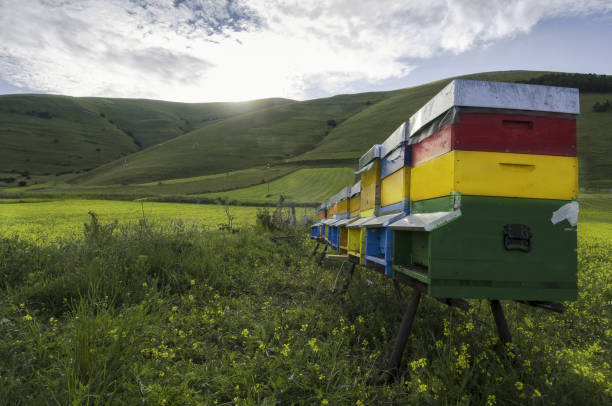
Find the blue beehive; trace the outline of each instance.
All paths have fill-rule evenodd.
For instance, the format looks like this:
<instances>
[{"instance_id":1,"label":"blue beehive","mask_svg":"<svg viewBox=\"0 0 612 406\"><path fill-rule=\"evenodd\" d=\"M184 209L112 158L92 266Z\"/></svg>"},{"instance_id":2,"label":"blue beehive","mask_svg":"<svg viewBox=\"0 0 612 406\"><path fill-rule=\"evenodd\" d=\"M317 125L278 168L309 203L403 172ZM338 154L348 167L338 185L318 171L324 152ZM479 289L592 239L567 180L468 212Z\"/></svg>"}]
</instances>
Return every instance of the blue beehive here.
<instances>
[{"instance_id":1,"label":"blue beehive","mask_svg":"<svg viewBox=\"0 0 612 406\"><path fill-rule=\"evenodd\" d=\"M329 224L329 244L332 249L339 251L340 249L340 227L344 222L342 221L348 217L348 203L351 192L351 187L349 186L341 189L337 194L332 197L331 202L336 208L335 220ZM344 208L339 213L338 207Z\"/></svg>"},{"instance_id":2,"label":"blue beehive","mask_svg":"<svg viewBox=\"0 0 612 406\"><path fill-rule=\"evenodd\" d=\"M403 123L382 143L381 152L381 204L380 215L361 225L366 229L365 254L365 266L384 266L385 275L393 276L392 264L393 232L386 227L391 223L408 214L410 210L409 187L411 155L411 146L407 144L409 133L409 123Z\"/></svg>"}]
</instances>

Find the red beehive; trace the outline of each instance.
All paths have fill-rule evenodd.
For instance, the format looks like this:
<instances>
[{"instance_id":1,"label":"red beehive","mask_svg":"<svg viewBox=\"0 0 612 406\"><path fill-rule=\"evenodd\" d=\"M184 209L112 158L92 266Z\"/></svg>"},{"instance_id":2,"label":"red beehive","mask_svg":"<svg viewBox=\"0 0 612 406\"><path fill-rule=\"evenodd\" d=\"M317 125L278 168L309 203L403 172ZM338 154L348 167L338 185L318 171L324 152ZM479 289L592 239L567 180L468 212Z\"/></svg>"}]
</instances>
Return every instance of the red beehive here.
<instances>
[{"instance_id":1,"label":"red beehive","mask_svg":"<svg viewBox=\"0 0 612 406\"><path fill-rule=\"evenodd\" d=\"M443 126L440 130L421 141L412 145L412 165L415 166L455 149L473 151L520 153L541 155L576 156L576 124L575 117L567 118L557 116L518 114L508 114L496 112L458 112L456 121L452 124Z\"/></svg>"}]
</instances>

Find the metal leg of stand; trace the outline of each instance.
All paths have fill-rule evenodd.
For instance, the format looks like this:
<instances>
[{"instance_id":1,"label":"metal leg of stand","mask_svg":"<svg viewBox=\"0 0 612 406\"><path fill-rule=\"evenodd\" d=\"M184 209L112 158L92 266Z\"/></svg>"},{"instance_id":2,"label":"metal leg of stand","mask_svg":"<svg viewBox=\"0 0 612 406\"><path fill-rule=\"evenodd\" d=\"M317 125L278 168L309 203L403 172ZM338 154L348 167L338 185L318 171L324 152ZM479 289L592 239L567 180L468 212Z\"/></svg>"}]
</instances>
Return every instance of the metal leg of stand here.
<instances>
[{"instance_id":1,"label":"metal leg of stand","mask_svg":"<svg viewBox=\"0 0 612 406\"><path fill-rule=\"evenodd\" d=\"M316 253L319 247L320 243L317 242L317 243L312 254L314 256Z\"/></svg>"},{"instance_id":2,"label":"metal leg of stand","mask_svg":"<svg viewBox=\"0 0 612 406\"><path fill-rule=\"evenodd\" d=\"M353 262L345 280L345 282L340 291L340 296L344 295L348 289L350 282L351 282L355 267L355 265Z\"/></svg>"},{"instance_id":3,"label":"metal leg of stand","mask_svg":"<svg viewBox=\"0 0 612 406\"><path fill-rule=\"evenodd\" d=\"M395 290L397 296L399 300L403 299L403 295L401 291L401 288L398 281L395 279L393 279L393 283Z\"/></svg>"},{"instance_id":4,"label":"metal leg of stand","mask_svg":"<svg viewBox=\"0 0 612 406\"><path fill-rule=\"evenodd\" d=\"M395 346L388 365L387 370L393 374L398 368L401 362L405 348L419 304L421 294L417 289L413 289L412 295L406 311L403 318L396 340Z\"/></svg>"},{"instance_id":5,"label":"metal leg of stand","mask_svg":"<svg viewBox=\"0 0 612 406\"><path fill-rule=\"evenodd\" d=\"M505 316L504 315L503 309L499 300L491 300L490 303L491 310L496 324L499 337L502 343L511 343L512 339Z\"/></svg>"},{"instance_id":6,"label":"metal leg of stand","mask_svg":"<svg viewBox=\"0 0 612 406\"><path fill-rule=\"evenodd\" d=\"M327 244L326 244L323 250L318 262L318 266L321 266L322 262L325 257L328 246Z\"/></svg>"}]
</instances>

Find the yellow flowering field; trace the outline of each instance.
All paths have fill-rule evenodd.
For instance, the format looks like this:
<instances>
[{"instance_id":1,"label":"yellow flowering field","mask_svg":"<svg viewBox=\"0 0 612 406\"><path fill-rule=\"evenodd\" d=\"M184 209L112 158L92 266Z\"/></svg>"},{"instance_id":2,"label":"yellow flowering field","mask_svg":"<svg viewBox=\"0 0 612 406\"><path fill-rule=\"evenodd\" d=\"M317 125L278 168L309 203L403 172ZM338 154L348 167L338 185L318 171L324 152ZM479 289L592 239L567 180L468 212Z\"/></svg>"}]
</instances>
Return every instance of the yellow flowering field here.
<instances>
[{"instance_id":1,"label":"yellow flowering field","mask_svg":"<svg viewBox=\"0 0 612 406\"><path fill-rule=\"evenodd\" d=\"M121 224L137 223L143 219L150 222L163 223L178 221L206 226L212 228L217 228L219 224L227 224L228 219L225 207L220 205L204 205L200 204L97 200L34 200L30 202L21 202L13 200L4 203L0 199L0 235L18 234L23 237L44 241L53 240L73 234L80 235L83 230L83 224L89 220L88 211L95 212L104 223L116 220ZM235 226L254 224L256 208L244 206L231 206L229 210L230 215L234 217L233 222Z\"/></svg>"},{"instance_id":2,"label":"yellow flowering field","mask_svg":"<svg viewBox=\"0 0 612 406\"><path fill-rule=\"evenodd\" d=\"M348 266L327 259L318 267L305 229L264 228L261 224L243 228L238 232L169 221L164 227L141 222L142 208L136 203L126 203L123 219L103 210L104 204L92 209L101 215L97 223L70 202L40 202L38 213L48 215L54 206L65 224L70 224L72 215L62 213L61 206L80 213L69 233L52 245L27 237L29 219L37 235L46 227L26 210L10 222L3 216L5 229L23 227L27 239L9 231L0 238L0 403L17 404L288 405L612 405L612 201L609 195L588 195L581 199L578 256L579 297L562 315L504 300L503 304L514 343L504 346L499 342L487 300L471 300L472 309L464 313L425 296L422 300L398 375L389 381L383 371L393 348L394 340L411 291L404 285L398 292L388 278L359 267L344 298L331 291L342 282ZM224 207L170 205L166 221L183 206L189 221L197 210L216 210L223 224ZM154 204L148 213L161 213L160 204ZM124 227L112 228L112 219L118 218ZM288 238L274 241L270 236L281 233ZM109 202L110 207L120 207L122 202Z\"/></svg>"}]
</instances>

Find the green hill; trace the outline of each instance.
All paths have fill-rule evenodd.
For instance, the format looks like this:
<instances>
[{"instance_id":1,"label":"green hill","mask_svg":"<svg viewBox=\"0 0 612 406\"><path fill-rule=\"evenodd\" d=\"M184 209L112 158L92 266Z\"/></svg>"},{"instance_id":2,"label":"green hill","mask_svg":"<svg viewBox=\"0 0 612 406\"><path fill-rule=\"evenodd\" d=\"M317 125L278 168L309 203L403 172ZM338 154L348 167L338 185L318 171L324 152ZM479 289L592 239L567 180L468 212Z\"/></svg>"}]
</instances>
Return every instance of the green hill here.
<instances>
[{"instance_id":1,"label":"green hill","mask_svg":"<svg viewBox=\"0 0 612 406\"><path fill-rule=\"evenodd\" d=\"M228 198L241 201L270 202L277 200L281 193L289 201L310 202L325 198L328 186L339 190L338 178L349 184L354 178L348 175L360 156L373 144L382 142L401 122L405 121L453 78L449 78L419 86L393 91L344 95L300 102L272 99L243 103L184 104L145 100L74 98L58 96L0 96L0 159L0 176L11 176L10 171L50 172L77 171L96 166L93 170L76 175L65 175L68 184L51 179L48 183L27 187L28 193L37 193L135 197L185 195ZM612 188L612 112L595 112L593 106L612 98L612 93L592 92L593 76L530 71L484 72L464 77L472 79L525 82L542 81L569 85L587 83L592 87L581 90L581 110L584 118L578 121L581 188ZM321 185L299 188L296 178L306 184L315 178ZM603 83L612 82L612 76L595 78ZM23 193L27 188L14 188L11 193ZM319 167L322 172L314 176Z\"/></svg>"},{"instance_id":2,"label":"green hill","mask_svg":"<svg viewBox=\"0 0 612 406\"><path fill-rule=\"evenodd\" d=\"M364 94L335 96L330 98L286 104L252 112L214 123L167 142L162 145L152 147L121 160L115 161L74 179L74 183L82 185L99 185L125 183L139 183L172 178L179 178L224 172L247 168L272 162L278 163L310 150L315 145L324 140L337 124L385 98L387 93L366 93Z\"/></svg>"},{"instance_id":3,"label":"green hill","mask_svg":"<svg viewBox=\"0 0 612 406\"><path fill-rule=\"evenodd\" d=\"M385 100L353 116L338 126L317 146L303 155L291 159L292 162L328 159L357 159L374 144L382 142L403 122L408 120L411 116L454 78L450 78L397 91ZM507 72L494 72L463 76L462 78L497 81L516 81L531 78L540 72L511 71Z\"/></svg>"},{"instance_id":4,"label":"green hill","mask_svg":"<svg viewBox=\"0 0 612 406\"><path fill-rule=\"evenodd\" d=\"M355 180L354 170L350 168L311 168L309 169L302 169L280 178L269 183L223 192L212 193L201 195L201 197L215 198L220 197L230 201L276 204L280 199L300 204L315 204L325 200L339 191L342 187L353 184Z\"/></svg>"},{"instance_id":5,"label":"green hill","mask_svg":"<svg viewBox=\"0 0 612 406\"><path fill-rule=\"evenodd\" d=\"M0 95L0 174L0 178L15 178L22 174L26 176L41 176L85 171L133 153L143 148L163 142L224 118L272 106L292 102L284 99L270 99L240 103L210 103L192 104L145 100L94 98L79 98L51 95Z\"/></svg>"}]
</instances>

